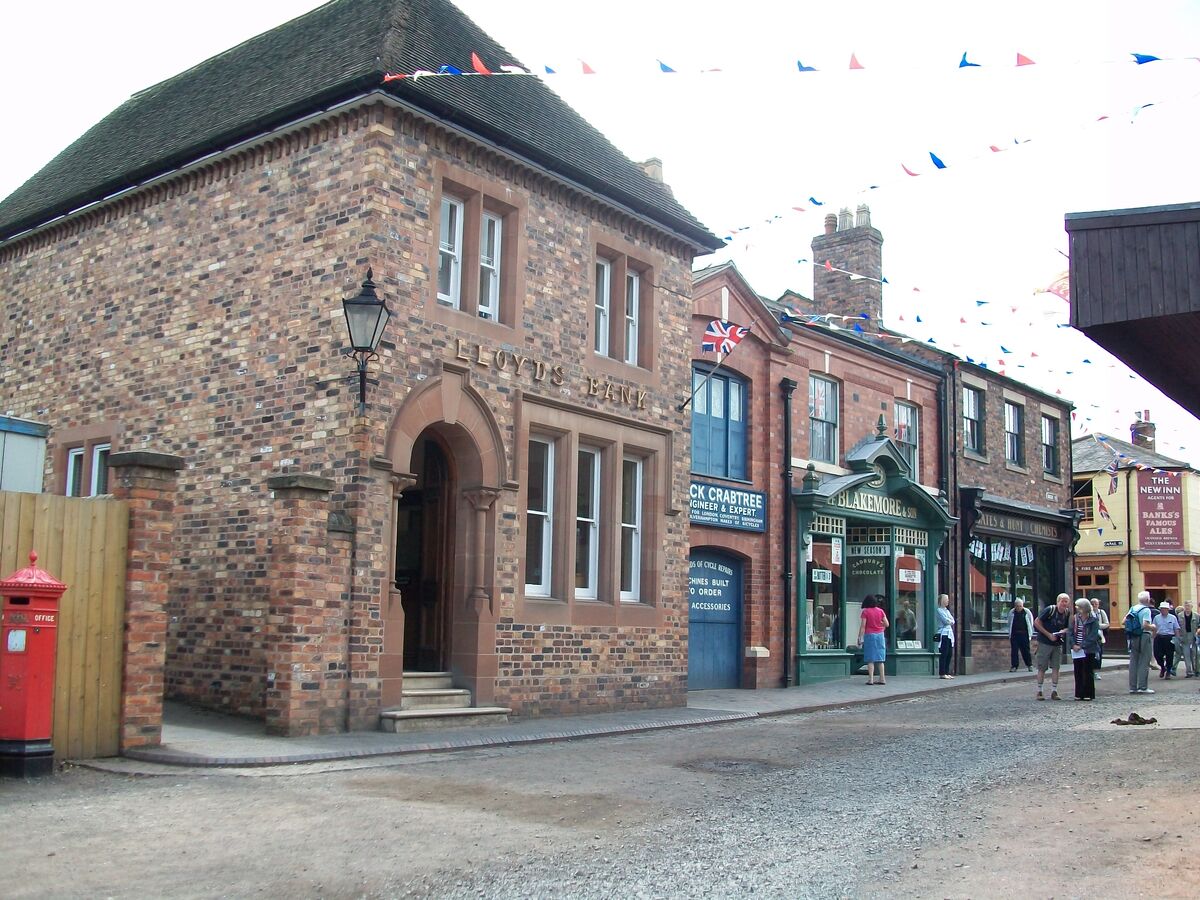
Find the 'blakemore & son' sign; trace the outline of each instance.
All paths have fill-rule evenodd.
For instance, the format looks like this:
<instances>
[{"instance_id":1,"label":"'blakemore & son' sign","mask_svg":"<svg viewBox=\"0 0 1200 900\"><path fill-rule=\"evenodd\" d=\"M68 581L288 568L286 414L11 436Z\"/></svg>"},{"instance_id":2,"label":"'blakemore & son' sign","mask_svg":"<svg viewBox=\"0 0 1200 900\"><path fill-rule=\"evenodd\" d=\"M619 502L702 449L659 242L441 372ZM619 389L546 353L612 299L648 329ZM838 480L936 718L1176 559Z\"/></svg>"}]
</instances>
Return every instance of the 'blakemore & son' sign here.
<instances>
[{"instance_id":1,"label":"'blakemore & son' sign","mask_svg":"<svg viewBox=\"0 0 1200 900\"><path fill-rule=\"evenodd\" d=\"M734 529L761 532L765 531L766 513L765 493L713 484L693 481L690 487L690 523Z\"/></svg>"}]
</instances>

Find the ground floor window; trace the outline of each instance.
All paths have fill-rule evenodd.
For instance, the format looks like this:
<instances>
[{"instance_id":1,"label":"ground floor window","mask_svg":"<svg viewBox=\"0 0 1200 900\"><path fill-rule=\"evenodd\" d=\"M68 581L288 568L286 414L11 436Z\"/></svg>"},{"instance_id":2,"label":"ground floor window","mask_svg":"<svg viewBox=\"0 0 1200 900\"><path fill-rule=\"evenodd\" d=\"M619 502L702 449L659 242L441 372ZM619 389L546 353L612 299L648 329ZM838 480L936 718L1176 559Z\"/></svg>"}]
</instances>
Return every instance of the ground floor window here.
<instances>
[{"instance_id":1,"label":"ground floor window","mask_svg":"<svg viewBox=\"0 0 1200 900\"><path fill-rule=\"evenodd\" d=\"M970 564L968 573L970 625L973 631L992 632L1007 632L1007 615L1019 597L1034 616L1043 607L1051 603L1063 587L1061 577L1056 576L1059 547L1018 540L982 535L972 539L968 547Z\"/></svg>"},{"instance_id":2,"label":"ground floor window","mask_svg":"<svg viewBox=\"0 0 1200 900\"><path fill-rule=\"evenodd\" d=\"M805 616L805 647L809 650L841 649L857 643L862 605L867 596L878 600L891 622L887 634L889 647L898 650L924 650L928 644L928 608L932 596L928 582L933 577L928 554L928 533L917 529L864 524L842 524L843 537L811 532L806 541Z\"/></svg>"}]
</instances>

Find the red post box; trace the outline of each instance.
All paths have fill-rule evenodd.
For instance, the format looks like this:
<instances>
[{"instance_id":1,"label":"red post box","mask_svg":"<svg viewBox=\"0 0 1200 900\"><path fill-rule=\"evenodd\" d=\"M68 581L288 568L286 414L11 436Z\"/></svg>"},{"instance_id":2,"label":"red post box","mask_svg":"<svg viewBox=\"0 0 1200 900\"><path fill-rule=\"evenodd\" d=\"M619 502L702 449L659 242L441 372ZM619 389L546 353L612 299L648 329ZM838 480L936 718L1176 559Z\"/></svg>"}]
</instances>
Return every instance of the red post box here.
<instances>
[{"instance_id":1,"label":"red post box","mask_svg":"<svg viewBox=\"0 0 1200 900\"><path fill-rule=\"evenodd\" d=\"M0 597L4 601L0 616L0 775L26 777L52 774L54 749L51 744L58 612L58 603L67 586L36 566L37 554L30 552L30 565L0 582Z\"/></svg>"}]
</instances>

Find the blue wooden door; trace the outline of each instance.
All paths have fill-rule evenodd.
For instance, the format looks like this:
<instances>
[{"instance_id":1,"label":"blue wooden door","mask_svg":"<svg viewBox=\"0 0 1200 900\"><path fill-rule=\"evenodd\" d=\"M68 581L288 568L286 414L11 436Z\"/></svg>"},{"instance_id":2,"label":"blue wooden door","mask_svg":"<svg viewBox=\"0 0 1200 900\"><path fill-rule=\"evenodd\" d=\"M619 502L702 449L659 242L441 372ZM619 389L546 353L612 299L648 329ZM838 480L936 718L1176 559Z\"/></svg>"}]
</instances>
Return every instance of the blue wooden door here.
<instances>
[{"instance_id":1,"label":"blue wooden door","mask_svg":"<svg viewBox=\"0 0 1200 900\"><path fill-rule=\"evenodd\" d=\"M698 690L740 687L741 668L742 562L719 552L699 550L692 553L689 559L689 690Z\"/></svg>"}]
</instances>

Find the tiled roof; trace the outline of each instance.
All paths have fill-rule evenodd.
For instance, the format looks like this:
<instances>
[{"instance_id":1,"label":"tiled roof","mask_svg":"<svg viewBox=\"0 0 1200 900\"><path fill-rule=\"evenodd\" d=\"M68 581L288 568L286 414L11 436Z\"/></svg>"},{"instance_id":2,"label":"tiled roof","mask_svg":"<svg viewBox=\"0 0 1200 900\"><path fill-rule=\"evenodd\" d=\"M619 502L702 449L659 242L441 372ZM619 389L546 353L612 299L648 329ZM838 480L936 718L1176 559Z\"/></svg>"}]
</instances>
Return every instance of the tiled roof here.
<instances>
[{"instance_id":1,"label":"tiled roof","mask_svg":"<svg viewBox=\"0 0 1200 900\"><path fill-rule=\"evenodd\" d=\"M628 208L705 249L714 250L724 245L674 199L665 185L650 178L536 77L450 77L399 80L383 85L384 73L434 69L445 63L470 72L472 51L494 70L518 61L446 0L336 0L228 50L172 78L137 93L72 144L0 204L0 240L193 161L370 90L382 89L437 117L495 143Z\"/></svg>"},{"instance_id":2,"label":"tiled roof","mask_svg":"<svg viewBox=\"0 0 1200 900\"><path fill-rule=\"evenodd\" d=\"M1092 435L1072 440L1072 470L1076 475L1101 471L1109 465L1115 455ZM1131 459L1121 461L1121 466L1126 466L1135 461L1157 468L1170 469L1190 469L1189 464L1115 438L1105 435L1103 440L1118 452Z\"/></svg>"}]
</instances>

